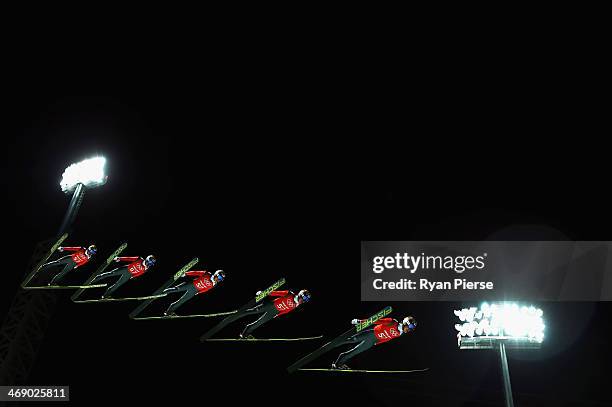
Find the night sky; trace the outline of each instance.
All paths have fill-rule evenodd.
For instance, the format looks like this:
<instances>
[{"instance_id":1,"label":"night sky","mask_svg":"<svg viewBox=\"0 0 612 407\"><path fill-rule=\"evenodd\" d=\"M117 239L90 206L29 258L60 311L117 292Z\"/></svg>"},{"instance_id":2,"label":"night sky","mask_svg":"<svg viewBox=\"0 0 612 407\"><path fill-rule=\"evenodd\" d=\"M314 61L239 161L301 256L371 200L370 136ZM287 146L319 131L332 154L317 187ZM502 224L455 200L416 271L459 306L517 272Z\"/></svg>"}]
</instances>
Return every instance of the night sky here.
<instances>
[{"instance_id":1,"label":"night sky","mask_svg":"<svg viewBox=\"0 0 612 407\"><path fill-rule=\"evenodd\" d=\"M3 211L7 224L0 301L0 316L8 309L36 242L54 236L70 199L59 188L61 173L68 164L99 153L107 157L108 184L87 192L67 245L98 245L98 262L127 240L126 256L157 255L159 262L151 272L123 287L117 294L148 295L195 255L201 259L196 269L225 269L228 280L211 293L192 300L181 312L205 313L235 309L282 276L290 289L309 288L314 298L301 311L270 323L256 332L261 337L325 336L328 340L350 328L350 322L392 304L396 319L410 313L420 322L416 334L377 348L352 360L355 369L415 369L429 367L431 371L407 376L347 376L306 373L287 374L286 367L323 343L319 341L292 343L200 343L197 338L218 320L131 321L127 316L136 303L74 304L63 291L27 384L70 385L73 402L176 401L206 404L211 397L241 405L288 403L292 405L423 405L458 406L501 405L503 397L497 353L457 350L453 310L468 303L361 303L359 292L359 240L479 240L501 235L509 239L611 240L609 181L601 179L609 170L591 147L557 136L546 142L536 142L538 134L578 136L576 129L589 130L587 107L558 102L534 114L538 103L526 99L520 109L484 100L466 107L453 91L446 100L424 95L419 104L349 88L345 92L309 77L299 81L287 73L263 80L239 75L239 70L193 81L195 71L161 78L152 73L134 69L116 76L56 75L51 72L12 83L3 116ZM516 406L607 405L612 399L605 385L611 353L607 336L612 307L609 303L539 303L547 320L547 338L541 351L508 351ZM72 273L69 282L84 282L95 265ZM220 336L236 336L246 320L228 327ZM335 356L334 352L311 364L326 368Z\"/></svg>"}]
</instances>

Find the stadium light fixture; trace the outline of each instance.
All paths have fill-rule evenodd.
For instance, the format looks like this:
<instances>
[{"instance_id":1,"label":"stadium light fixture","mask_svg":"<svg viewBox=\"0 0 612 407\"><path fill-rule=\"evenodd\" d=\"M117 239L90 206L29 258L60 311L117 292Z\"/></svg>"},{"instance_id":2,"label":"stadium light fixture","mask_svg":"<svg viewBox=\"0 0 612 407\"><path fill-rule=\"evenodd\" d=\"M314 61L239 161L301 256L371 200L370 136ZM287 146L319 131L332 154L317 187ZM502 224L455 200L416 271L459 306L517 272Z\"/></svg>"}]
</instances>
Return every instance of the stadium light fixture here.
<instances>
[{"instance_id":1,"label":"stadium light fixture","mask_svg":"<svg viewBox=\"0 0 612 407\"><path fill-rule=\"evenodd\" d=\"M71 165L65 169L60 182L60 186L63 192L67 194L72 193L72 198L59 230L58 236L66 232L68 228L72 225L82 201L86 188L94 188L105 184L108 178L105 171L106 159L100 156L96 156Z\"/></svg>"},{"instance_id":2,"label":"stadium light fixture","mask_svg":"<svg viewBox=\"0 0 612 407\"><path fill-rule=\"evenodd\" d=\"M509 371L506 354L506 348L515 349L539 349L544 339L544 333L545 327L542 310L531 306L520 306L516 303L506 302L499 303L483 303L480 308L472 307L453 311L462 323L454 324L457 332L458 345L460 349L499 349L506 402L506 407L512 407L513 403Z\"/></svg>"},{"instance_id":3,"label":"stadium light fixture","mask_svg":"<svg viewBox=\"0 0 612 407\"><path fill-rule=\"evenodd\" d=\"M86 187L91 188L103 185L107 179L105 171L106 158L98 156L75 163L66 168L62 175L62 179L60 183L62 190L66 193L73 192L79 184L83 184Z\"/></svg>"}]
</instances>

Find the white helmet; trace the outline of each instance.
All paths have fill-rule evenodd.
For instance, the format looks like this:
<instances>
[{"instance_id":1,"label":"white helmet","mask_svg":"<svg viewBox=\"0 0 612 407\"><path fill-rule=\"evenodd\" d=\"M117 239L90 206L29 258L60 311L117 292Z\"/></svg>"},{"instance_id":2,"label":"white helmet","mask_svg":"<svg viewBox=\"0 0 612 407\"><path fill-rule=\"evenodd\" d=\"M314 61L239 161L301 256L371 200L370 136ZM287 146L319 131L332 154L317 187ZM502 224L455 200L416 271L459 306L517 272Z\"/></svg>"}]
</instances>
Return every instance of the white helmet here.
<instances>
[{"instance_id":1,"label":"white helmet","mask_svg":"<svg viewBox=\"0 0 612 407\"><path fill-rule=\"evenodd\" d=\"M225 272L222 270L217 270L213 275L212 277L217 281L215 282L220 282L224 280L225 278Z\"/></svg>"},{"instance_id":2,"label":"white helmet","mask_svg":"<svg viewBox=\"0 0 612 407\"><path fill-rule=\"evenodd\" d=\"M405 317L402 322L403 325L407 326L410 331L412 331L416 328L417 324L417 322L413 317L409 316L410 317Z\"/></svg>"}]
</instances>

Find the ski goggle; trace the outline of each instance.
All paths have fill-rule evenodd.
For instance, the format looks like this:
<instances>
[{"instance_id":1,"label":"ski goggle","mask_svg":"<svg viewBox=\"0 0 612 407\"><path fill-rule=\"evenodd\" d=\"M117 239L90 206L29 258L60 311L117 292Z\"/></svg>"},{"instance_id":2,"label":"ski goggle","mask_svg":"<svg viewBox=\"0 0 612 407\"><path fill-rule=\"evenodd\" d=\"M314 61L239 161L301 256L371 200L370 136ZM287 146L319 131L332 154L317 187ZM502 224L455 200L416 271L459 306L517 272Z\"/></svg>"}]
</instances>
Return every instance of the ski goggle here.
<instances>
[{"instance_id":1,"label":"ski goggle","mask_svg":"<svg viewBox=\"0 0 612 407\"><path fill-rule=\"evenodd\" d=\"M416 324L410 323L408 325L408 329L411 331L415 329L416 328Z\"/></svg>"},{"instance_id":2,"label":"ski goggle","mask_svg":"<svg viewBox=\"0 0 612 407\"><path fill-rule=\"evenodd\" d=\"M156 260L154 258L152 259L147 259L149 258L145 259L145 264L148 266L153 266L155 264Z\"/></svg>"},{"instance_id":3,"label":"ski goggle","mask_svg":"<svg viewBox=\"0 0 612 407\"><path fill-rule=\"evenodd\" d=\"M96 254L97 252L97 248L94 246L90 246L88 249L89 252L93 254Z\"/></svg>"},{"instance_id":4,"label":"ski goggle","mask_svg":"<svg viewBox=\"0 0 612 407\"><path fill-rule=\"evenodd\" d=\"M300 299L301 298L303 302L307 302L309 301L311 297L310 294L306 293L301 293L300 295Z\"/></svg>"},{"instance_id":5,"label":"ski goggle","mask_svg":"<svg viewBox=\"0 0 612 407\"><path fill-rule=\"evenodd\" d=\"M219 282L224 280L225 277L223 273L215 273L214 276Z\"/></svg>"}]
</instances>

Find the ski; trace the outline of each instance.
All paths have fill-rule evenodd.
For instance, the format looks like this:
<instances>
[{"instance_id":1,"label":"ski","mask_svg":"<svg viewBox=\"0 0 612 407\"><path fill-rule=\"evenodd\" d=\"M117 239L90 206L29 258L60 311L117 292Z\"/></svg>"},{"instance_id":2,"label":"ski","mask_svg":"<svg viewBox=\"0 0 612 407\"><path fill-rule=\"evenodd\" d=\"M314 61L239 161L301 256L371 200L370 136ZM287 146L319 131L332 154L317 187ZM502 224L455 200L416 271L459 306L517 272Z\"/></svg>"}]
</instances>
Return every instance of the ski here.
<instances>
[{"instance_id":1,"label":"ski","mask_svg":"<svg viewBox=\"0 0 612 407\"><path fill-rule=\"evenodd\" d=\"M199 262L199 259L196 257L184 266L178 271L164 284L158 289L154 292L153 296L160 294L177 280L183 277L184 273L188 271ZM154 299L159 297L148 299L148 300L142 303L128 315L133 319L152 303Z\"/></svg>"},{"instance_id":2,"label":"ski","mask_svg":"<svg viewBox=\"0 0 612 407\"><path fill-rule=\"evenodd\" d=\"M68 237L68 233L65 233L59 237L51 246L46 254L25 278L21 285L22 288L26 288L27 284L30 282L40 269L55 252L66 239Z\"/></svg>"},{"instance_id":3,"label":"ski","mask_svg":"<svg viewBox=\"0 0 612 407\"><path fill-rule=\"evenodd\" d=\"M108 285L106 284L98 284L96 285L84 285L62 286L28 286L22 288L29 290L32 289L84 289L95 288L104 287Z\"/></svg>"},{"instance_id":4,"label":"ski","mask_svg":"<svg viewBox=\"0 0 612 407\"><path fill-rule=\"evenodd\" d=\"M104 302L108 302L129 301L144 300L160 298L165 296L165 294L161 295L157 295L138 297L113 298L100 299L82 300L76 300L73 302L78 303L85 303Z\"/></svg>"},{"instance_id":5,"label":"ski","mask_svg":"<svg viewBox=\"0 0 612 407\"><path fill-rule=\"evenodd\" d=\"M395 371L389 370L354 370L350 369L346 370L338 369L313 368L300 368L299 371L318 371L340 373L387 373L391 374L398 373L411 373L428 371L429 368L422 369L408 370L399 370Z\"/></svg>"},{"instance_id":6,"label":"ski","mask_svg":"<svg viewBox=\"0 0 612 407\"><path fill-rule=\"evenodd\" d=\"M263 342L276 341L283 342L300 341L309 340L320 339L324 336L319 336L308 337L296 338L255 338L251 339L235 338L215 338L205 339L205 341L210 342L227 342L231 341L244 342Z\"/></svg>"},{"instance_id":7,"label":"ski","mask_svg":"<svg viewBox=\"0 0 612 407\"><path fill-rule=\"evenodd\" d=\"M269 295L271 292L276 290L281 286L285 284L285 280L286 279L282 278L279 280L255 297L254 302L252 300L248 303L243 306L240 310L247 309L253 306ZM252 301L252 306L251 304Z\"/></svg>"},{"instance_id":8,"label":"ski","mask_svg":"<svg viewBox=\"0 0 612 407\"><path fill-rule=\"evenodd\" d=\"M253 307L262 300L266 297L273 291L285 284L285 278L281 278L265 290L264 290L259 294L237 310L236 313L239 313ZM226 326L234 320L227 317L221 321L221 322L205 333L200 337L200 341L203 342L208 339L221 330Z\"/></svg>"},{"instance_id":9,"label":"ski","mask_svg":"<svg viewBox=\"0 0 612 407\"><path fill-rule=\"evenodd\" d=\"M127 243L123 243L120 247L113 252L106 260L105 262L101 264L97 270L88 278L84 284L86 286L90 284L98 275L105 271L108 266L113 262L114 258L123 252L127 247ZM77 291L71 296L71 300L76 302L76 299L84 292L85 288L82 288Z\"/></svg>"},{"instance_id":10,"label":"ski","mask_svg":"<svg viewBox=\"0 0 612 407\"><path fill-rule=\"evenodd\" d=\"M202 314L184 315L162 316L140 317L134 317L131 319L138 320L145 320L166 319L170 319L193 318L201 318L214 317L228 315L236 313L236 311L228 311L230 312L225 312L209 314Z\"/></svg>"},{"instance_id":11,"label":"ski","mask_svg":"<svg viewBox=\"0 0 612 407\"><path fill-rule=\"evenodd\" d=\"M319 357L334 348L348 337L360 332L373 324L378 320L387 316L392 312L392 306L387 306L387 307L355 326L313 352L305 356L287 368L288 372L292 373L302 366Z\"/></svg>"}]
</instances>

